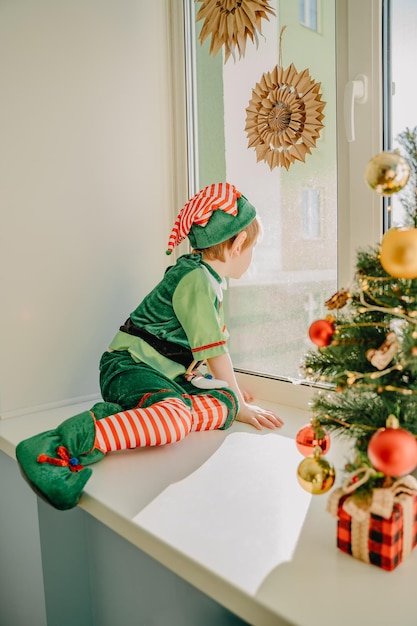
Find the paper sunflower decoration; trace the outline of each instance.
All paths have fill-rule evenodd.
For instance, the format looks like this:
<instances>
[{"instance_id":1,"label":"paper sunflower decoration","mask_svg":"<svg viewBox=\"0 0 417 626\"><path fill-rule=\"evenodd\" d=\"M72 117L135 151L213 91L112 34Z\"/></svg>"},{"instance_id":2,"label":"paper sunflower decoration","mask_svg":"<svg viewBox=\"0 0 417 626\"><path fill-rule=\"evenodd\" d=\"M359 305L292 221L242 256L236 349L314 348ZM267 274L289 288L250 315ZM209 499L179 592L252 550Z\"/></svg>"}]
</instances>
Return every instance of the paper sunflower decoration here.
<instances>
[{"instance_id":1,"label":"paper sunflower decoration","mask_svg":"<svg viewBox=\"0 0 417 626\"><path fill-rule=\"evenodd\" d=\"M272 72L265 73L252 91L252 97L247 108L246 124L245 128L249 140L248 147L254 147L256 151L257 161L263 160L267 162L271 170L275 167L282 166L288 170L290 165L296 160L304 162L306 154L310 154L315 145L323 126L322 121L324 117L322 113L326 103L321 100L320 88L321 84L313 81L307 68L299 73L292 63L286 70L278 64Z\"/></svg>"},{"instance_id":2,"label":"paper sunflower decoration","mask_svg":"<svg viewBox=\"0 0 417 626\"><path fill-rule=\"evenodd\" d=\"M204 21L199 38L201 45L210 34L211 36L210 54L215 56L224 44L225 52L225 64L232 54L233 58L237 49L240 59L245 53L247 37L258 44L258 36L261 32L261 19L268 19L268 14L276 15L267 0L204 0L197 14L196 21L204 19Z\"/></svg>"}]
</instances>

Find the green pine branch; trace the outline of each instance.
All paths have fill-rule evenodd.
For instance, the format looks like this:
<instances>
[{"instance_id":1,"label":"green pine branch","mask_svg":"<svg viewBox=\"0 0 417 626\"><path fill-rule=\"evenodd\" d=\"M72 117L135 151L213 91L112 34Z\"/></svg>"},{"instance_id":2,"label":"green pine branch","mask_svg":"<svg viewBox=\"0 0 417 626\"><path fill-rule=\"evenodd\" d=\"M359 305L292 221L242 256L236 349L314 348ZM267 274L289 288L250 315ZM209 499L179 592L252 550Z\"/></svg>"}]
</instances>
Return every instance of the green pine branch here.
<instances>
[{"instance_id":1,"label":"green pine branch","mask_svg":"<svg viewBox=\"0 0 417 626\"><path fill-rule=\"evenodd\" d=\"M329 345L309 350L304 358L303 367L305 377L321 384L322 388L315 396L311 404L314 421L330 433L351 440L354 456L345 469L350 472L370 464L367 454L369 441L378 428L384 427L389 416L393 415L399 420L399 425L417 436L417 279L410 280L394 278L383 269L380 262L380 245L358 251L354 279L348 294L344 289L326 302L329 312L327 319L333 323L334 332ZM411 170L409 183L399 195L411 226L417 227L417 128L407 129L397 137ZM387 478L378 472L360 489L364 494L375 486L381 486Z\"/></svg>"}]
</instances>

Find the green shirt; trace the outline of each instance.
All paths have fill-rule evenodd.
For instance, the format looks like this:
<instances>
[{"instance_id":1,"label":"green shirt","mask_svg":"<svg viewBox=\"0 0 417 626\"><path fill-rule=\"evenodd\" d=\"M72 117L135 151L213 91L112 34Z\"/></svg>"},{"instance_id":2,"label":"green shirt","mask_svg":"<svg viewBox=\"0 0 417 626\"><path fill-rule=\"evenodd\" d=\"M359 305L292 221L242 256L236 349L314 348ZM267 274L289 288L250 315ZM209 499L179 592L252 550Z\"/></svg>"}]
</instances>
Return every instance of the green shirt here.
<instances>
[{"instance_id":1,"label":"green shirt","mask_svg":"<svg viewBox=\"0 0 417 626\"><path fill-rule=\"evenodd\" d=\"M202 360L220 355L228 352L227 342L228 334L224 324L222 279L202 258L202 254L188 254L180 257L174 266L169 267L162 280L143 300L130 316L135 325L141 327L161 339L165 339L191 349L195 360ZM134 360L144 362L165 374L171 380L184 373L185 367L161 355L141 338L119 331L109 346L110 350L128 350Z\"/></svg>"}]
</instances>

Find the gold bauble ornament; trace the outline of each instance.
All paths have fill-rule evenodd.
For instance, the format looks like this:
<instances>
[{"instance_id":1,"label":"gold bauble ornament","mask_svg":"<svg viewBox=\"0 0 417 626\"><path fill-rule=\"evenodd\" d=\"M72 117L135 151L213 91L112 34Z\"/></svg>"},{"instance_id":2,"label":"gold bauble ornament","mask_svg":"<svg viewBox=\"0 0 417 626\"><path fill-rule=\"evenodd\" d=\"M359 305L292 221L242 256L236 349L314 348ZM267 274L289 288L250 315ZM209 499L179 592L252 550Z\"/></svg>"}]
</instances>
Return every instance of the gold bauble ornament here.
<instances>
[{"instance_id":1,"label":"gold bauble ornament","mask_svg":"<svg viewBox=\"0 0 417 626\"><path fill-rule=\"evenodd\" d=\"M380 259L381 264L387 273L396 278L409 279L417 278L417 228L399 228L395 227L388 230L384 235L381 242Z\"/></svg>"},{"instance_id":2,"label":"gold bauble ornament","mask_svg":"<svg viewBox=\"0 0 417 626\"><path fill-rule=\"evenodd\" d=\"M314 455L304 458L298 466L297 475L298 482L304 490L314 495L320 495L325 493L331 489L335 481L335 470L332 464L324 458L321 453L321 449L317 446L315 450Z\"/></svg>"},{"instance_id":3,"label":"gold bauble ornament","mask_svg":"<svg viewBox=\"0 0 417 626\"><path fill-rule=\"evenodd\" d=\"M376 192L382 195L389 196L403 189L407 183L410 175L410 167L406 160L397 152L383 152L373 157L368 163L365 173L365 179L368 185Z\"/></svg>"}]
</instances>

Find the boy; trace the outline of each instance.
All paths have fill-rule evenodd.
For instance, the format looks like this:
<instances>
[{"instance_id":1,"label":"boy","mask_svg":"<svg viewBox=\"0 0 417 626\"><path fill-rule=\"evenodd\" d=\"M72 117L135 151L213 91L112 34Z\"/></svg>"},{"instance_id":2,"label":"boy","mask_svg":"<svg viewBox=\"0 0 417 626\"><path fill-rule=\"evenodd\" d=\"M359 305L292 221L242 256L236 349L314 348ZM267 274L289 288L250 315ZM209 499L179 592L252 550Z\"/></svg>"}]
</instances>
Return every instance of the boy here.
<instances>
[{"instance_id":1,"label":"boy","mask_svg":"<svg viewBox=\"0 0 417 626\"><path fill-rule=\"evenodd\" d=\"M121 327L100 362L100 386L104 402L97 403L92 409L66 420L57 429L41 433L18 444L15 455L29 483L38 494L58 509L69 509L76 505L92 470L84 466L101 460L109 451L177 442L193 431L228 428L235 419L252 425L256 428L280 428L282 420L270 411L247 403L237 383L227 346L228 334L223 322L222 285L225 278L240 278L250 265L253 249L260 234L260 227L254 207L229 182L209 185L190 199L179 213L170 236L167 254L187 236L193 249L192 253L183 255L166 272L162 280L144 299ZM206 362L209 374L204 377L197 368Z\"/></svg>"}]
</instances>

